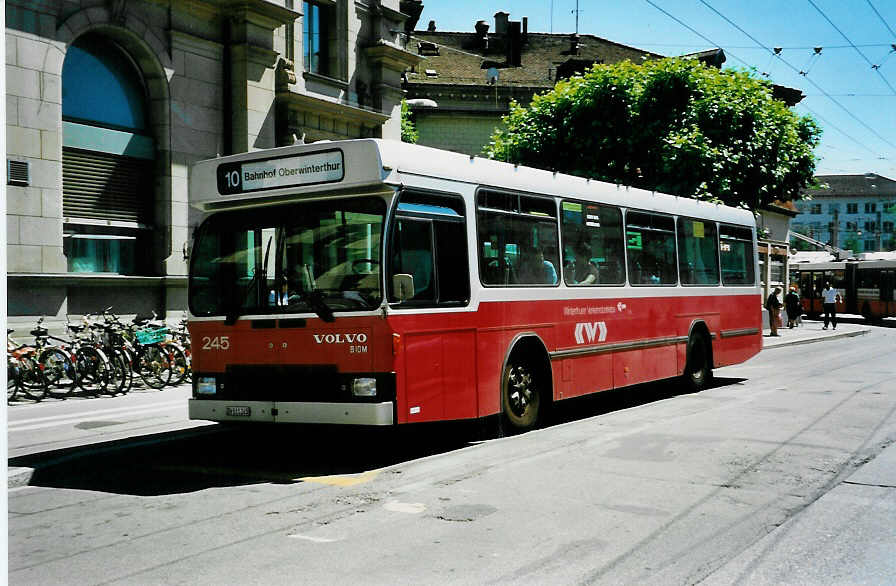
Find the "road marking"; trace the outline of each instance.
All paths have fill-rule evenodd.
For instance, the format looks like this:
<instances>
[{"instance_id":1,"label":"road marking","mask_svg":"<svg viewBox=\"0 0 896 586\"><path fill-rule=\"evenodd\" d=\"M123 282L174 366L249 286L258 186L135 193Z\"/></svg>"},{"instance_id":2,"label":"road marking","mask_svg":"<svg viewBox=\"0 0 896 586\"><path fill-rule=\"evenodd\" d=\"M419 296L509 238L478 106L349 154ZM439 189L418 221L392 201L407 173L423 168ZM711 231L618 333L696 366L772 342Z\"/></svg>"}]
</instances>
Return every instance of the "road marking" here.
<instances>
[{"instance_id":1,"label":"road marking","mask_svg":"<svg viewBox=\"0 0 896 586\"><path fill-rule=\"evenodd\" d=\"M426 509L426 505L422 503L404 503L397 501L389 501L384 506L385 509L390 511L411 514L418 514L424 512Z\"/></svg>"},{"instance_id":2,"label":"road marking","mask_svg":"<svg viewBox=\"0 0 896 586\"><path fill-rule=\"evenodd\" d=\"M380 470L372 470L360 474L346 475L337 475L313 477L303 477L298 479L304 482L309 482L342 487L349 487L368 482L376 478L379 474Z\"/></svg>"},{"instance_id":3,"label":"road marking","mask_svg":"<svg viewBox=\"0 0 896 586\"><path fill-rule=\"evenodd\" d=\"M186 408L186 402L181 400L144 407L132 407L101 410L64 415L50 416L43 418L37 418L8 423L8 431L24 431L40 429L57 426L61 426L89 421L113 420L118 419L123 415L139 415L156 412L173 411L172 407L179 406Z\"/></svg>"},{"instance_id":4,"label":"road marking","mask_svg":"<svg viewBox=\"0 0 896 586\"><path fill-rule=\"evenodd\" d=\"M339 540L340 539L334 538L316 537L307 535L295 534L289 534L288 537L291 538L300 539L317 543L331 543Z\"/></svg>"}]
</instances>

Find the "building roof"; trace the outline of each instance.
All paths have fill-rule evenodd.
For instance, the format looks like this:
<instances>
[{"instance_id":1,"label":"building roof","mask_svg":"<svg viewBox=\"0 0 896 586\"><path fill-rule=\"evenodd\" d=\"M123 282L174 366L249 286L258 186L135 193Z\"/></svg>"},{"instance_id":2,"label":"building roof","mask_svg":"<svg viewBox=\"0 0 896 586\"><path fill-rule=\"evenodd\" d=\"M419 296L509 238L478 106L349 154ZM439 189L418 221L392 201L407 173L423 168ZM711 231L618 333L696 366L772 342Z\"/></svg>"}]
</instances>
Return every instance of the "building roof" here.
<instances>
[{"instance_id":1,"label":"building roof","mask_svg":"<svg viewBox=\"0 0 896 586\"><path fill-rule=\"evenodd\" d=\"M865 196L896 197L896 181L874 173L866 174L832 175L817 175L816 180L823 185L827 185L827 188L815 189L807 189L803 192L813 198L826 197Z\"/></svg>"},{"instance_id":2,"label":"building roof","mask_svg":"<svg viewBox=\"0 0 896 586\"><path fill-rule=\"evenodd\" d=\"M527 31L527 18L514 22L505 11L495 13L494 30L490 31L491 25L482 20L476 23L472 32L445 32L435 30L435 21L430 21L428 30L417 30L410 33L407 48L426 58L424 62L406 73L406 86L412 96L420 95L437 86L485 87L490 85L488 70L497 71L497 84L501 90L524 87L533 93L552 89L558 80L582 73L594 64L611 64L628 60L638 65L649 59L662 59L666 56L615 42L595 35L563 33L536 33ZM724 51L719 47L680 56L698 60L711 67L721 68L726 59ZM804 96L800 90L772 84L773 96L791 106L800 102Z\"/></svg>"},{"instance_id":3,"label":"building roof","mask_svg":"<svg viewBox=\"0 0 896 586\"><path fill-rule=\"evenodd\" d=\"M488 85L487 70L492 67L498 70L500 85L553 88L558 79L558 70L561 78L582 72L595 63L614 63L626 60L639 63L647 59L661 59L661 55L627 46L592 35L580 35L575 40L571 34L526 33L522 35L519 66L508 61L505 35L488 34L488 47L484 46L476 32L441 32L415 31L410 38L407 48L424 56L426 60L408 75L408 82L423 84ZM715 59L716 51L707 52Z\"/></svg>"}]
</instances>

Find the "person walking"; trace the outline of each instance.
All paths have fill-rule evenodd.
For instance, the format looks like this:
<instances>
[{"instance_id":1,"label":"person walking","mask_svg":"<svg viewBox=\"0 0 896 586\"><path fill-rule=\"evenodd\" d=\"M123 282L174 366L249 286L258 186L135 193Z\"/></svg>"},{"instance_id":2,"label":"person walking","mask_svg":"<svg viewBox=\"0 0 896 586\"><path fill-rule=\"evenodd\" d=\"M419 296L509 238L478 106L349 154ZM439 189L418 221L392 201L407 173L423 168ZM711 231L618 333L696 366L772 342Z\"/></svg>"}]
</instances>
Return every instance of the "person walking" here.
<instances>
[{"instance_id":1,"label":"person walking","mask_svg":"<svg viewBox=\"0 0 896 586\"><path fill-rule=\"evenodd\" d=\"M787 313L788 321L788 328L791 329L797 325L800 316L802 312L801 302L795 286L791 286L790 290L784 299L784 305Z\"/></svg>"},{"instance_id":2,"label":"person walking","mask_svg":"<svg viewBox=\"0 0 896 586\"><path fill-rule=\"evenodd\" d=\"M777 331L780 318L781 301L779 300L778 295L782 290L776 286L773 291L769 295L766 301L765 306L769 315L769 323L771 331L770 335L774 337L780 336Z\"/></svg>"},{"instance_id":3,"label":"person walking","mask_svg":"<svg viewBox=\"0 0 896 586\"><path fill-rule=\"evenodd\" d=\"M836 303L842 302L839 292L831 286L830 282L827 282L825 287L822 292L824 317L824 323L823 330L827 330L830 322L833 329L836 329L837 322L836 319Z\"/></svg>"}]
</instances>

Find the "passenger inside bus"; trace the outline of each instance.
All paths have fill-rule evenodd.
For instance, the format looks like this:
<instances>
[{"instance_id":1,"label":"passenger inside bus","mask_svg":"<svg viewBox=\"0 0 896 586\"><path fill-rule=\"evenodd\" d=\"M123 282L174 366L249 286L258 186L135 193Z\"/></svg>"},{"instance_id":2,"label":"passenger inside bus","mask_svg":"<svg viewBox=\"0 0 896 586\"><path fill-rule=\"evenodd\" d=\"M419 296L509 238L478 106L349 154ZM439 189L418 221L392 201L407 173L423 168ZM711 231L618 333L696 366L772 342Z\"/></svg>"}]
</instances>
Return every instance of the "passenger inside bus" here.
<instances>
[{"instance_id":1,"label":"passenger inside bus","mask_svg":"<svg viewBox=\"0 0 896 586\"><path fill-rule=\"evenodd\" d=\"M558 281L557 273L553 263L545 259L545 254L541 249L535 246L523 246L519 269L517 272L517 282L524 284L556 284Z\"/></svg>"},{"instance_id":2,"label":"passenger inside bus","mask_svg":"<svg viewBox=\"0 0 896 586\"><path fill-rule=\"evenodd\" d=\"M575 247L575 259L573 265L572 279L571 284L591 284L599 282L599 272L597 266L591 261L591 251L590 247L587 243L583 242Z\"/></svg>"}]
</instances>

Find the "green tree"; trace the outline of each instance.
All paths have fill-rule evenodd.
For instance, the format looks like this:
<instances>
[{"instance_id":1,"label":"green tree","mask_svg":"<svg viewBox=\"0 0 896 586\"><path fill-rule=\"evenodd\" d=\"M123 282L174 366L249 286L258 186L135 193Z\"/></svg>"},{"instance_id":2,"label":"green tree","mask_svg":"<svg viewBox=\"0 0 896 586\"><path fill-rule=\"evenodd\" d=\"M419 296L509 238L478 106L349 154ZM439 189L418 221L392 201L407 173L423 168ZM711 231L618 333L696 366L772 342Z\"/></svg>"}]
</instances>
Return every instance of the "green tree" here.
<instances>
[{"instance_id":1,"label":"green tree","mask_svg":"<svg viewBox=\"0 0 896 586\"><path fill-rule=\"evenodd\" d=\"M695 60L671 58L636 65L629 62L595 66L584 75L559 82L552 91L536 96L528 108L515 103L504 120L506 128L496 131L484 152L492 158L591 178L753 209L776 200L800 199L800 191L812 182L815 165L813 150L819 142L821 131L812 118L797 116L786 104L773 98L771 85L747 72L709 68Z\"/></svg>"},{"instance_id":2,"label":"green tree","mask_svg":"<svg viewBox=\"0 0 896 586\"><path fill-rule=\"evenodd\" d=\"M419 136L414 123L411 118L410 111L406 101L402 99L401 106L401 141L409 143L416 143L419 137Z\"/></svg>"}]
</instances>

